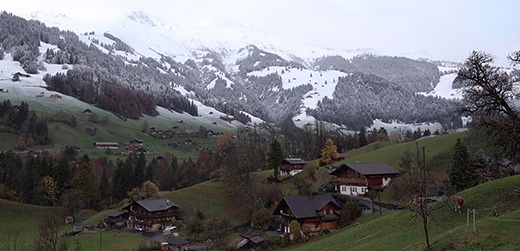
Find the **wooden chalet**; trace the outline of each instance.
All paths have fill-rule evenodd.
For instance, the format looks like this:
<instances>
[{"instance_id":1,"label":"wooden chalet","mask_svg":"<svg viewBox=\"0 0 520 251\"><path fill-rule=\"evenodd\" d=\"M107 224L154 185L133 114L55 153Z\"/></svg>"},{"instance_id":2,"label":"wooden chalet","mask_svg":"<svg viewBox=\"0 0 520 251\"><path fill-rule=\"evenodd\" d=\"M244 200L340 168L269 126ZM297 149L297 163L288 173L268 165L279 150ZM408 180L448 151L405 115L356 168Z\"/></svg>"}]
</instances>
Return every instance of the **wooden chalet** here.
<instances>
[{"instance_id":1,"label":"wooden chalet","mask_svg":"<svg viewBox=\"0 0 520 251\"><path fill-rule=\"evenodd\" d=\"M147 231L157 231L163 224L168 223L175 221L178 214L179 206L167 199L149 199L147 200L143 200L135 201L131 204L123 209L125 209L128 211L129 215L129 224L128 224L130 228L141 228Z\"/></svg>"},{"instance_id":2,"label":"wooden chalet","mask_svg":"<svg viewBox=\"0 0 520 251\"><path fill-rule=\"evenodd\" d=\"M302 171L303 171L305 166L308 163L300 158L285 158L282 163L282 165L280 169L280 176L293 176Z\"/></svg>"},{"instance_id":3,"label":"wooden chalet","mask_svg":"<svg viewBox=\"0 0 520 251\"><path fill-rule=\"evenodd\" d=\"M98 149L110 149L115 150L119 149L119 144L115 142L95 142L94 145L95 148Z\"/></svg>"},{"instance_id":4,"label":"wooden chalet","mask_svg":"<svg viewBox=\"0 0 520 251\"><path fill-rule=\"evenodd\" d=\"M285 197L280 201L273 214L276 215L280 215L284 220L283 227L284 233L290 233L289 226L291 221L295 220L300 224L302 231L306 234L315 235L324 230L332 230L337 229L340 217L340 206L330 194L323 194L321 195L303 195L289 196Z\"/></svg>"},{"instance_id":5,"label":"wooden chalet","mask_svg":"<svg viewBox=\"0 0 520 251\"><path fill-rule=\"evenodd\" d=\"M104 217L104 221L105 226L110 227L114 227L114 226L118 227L122 227L127 219L128 217L128 213L124 212L108 212L103 215Z\"/></svg>"},{"instance_id":6,"label":"wooden chalet","mask_svg":"<svg viewBox=\"0 0 520 251\"><path fill-rule=\"evenodd\" d=\"M144 141L139 139L135 139L128 142L132 145L143 145L144 143Z\"/></svg>"},{"instance_id":7,"label":"wooden chalet","mask_svg":"<svg viewBox=\"0 0 520 251\"><path fill-rule=\"evenodd\" d=\"M336 186L336 190L342 194L359 196L363 196L371 189L377 191L382 191L390 182L394 177L400 174L400 172L389 166L381 162L369 162L365 163L351 163L343 164L332 172L331 175L335 175L338 179L338 183Z\"/></svg>"},{"instance_id":8,"label":"wooden chalet","mask_svg":"<svg viewBox=\"0 0 520 251\"><path fill-rule=\"evenodd\" d=\"M246 234L240 234L240 236L236 239L235 239L231 242L230 246L232 250L261 250L266 249L266 247L268 243L261 237L256 235Z\"/></svg>"}]
</instances>

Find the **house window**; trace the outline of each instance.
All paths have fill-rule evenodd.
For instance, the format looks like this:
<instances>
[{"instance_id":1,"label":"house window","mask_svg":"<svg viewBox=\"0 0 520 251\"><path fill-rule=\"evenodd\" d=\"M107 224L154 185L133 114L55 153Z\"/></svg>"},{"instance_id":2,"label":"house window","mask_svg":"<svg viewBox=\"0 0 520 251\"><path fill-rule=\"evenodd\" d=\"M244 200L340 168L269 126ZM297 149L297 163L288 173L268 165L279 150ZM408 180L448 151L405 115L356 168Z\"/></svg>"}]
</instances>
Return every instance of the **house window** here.
<instances>
[{"instance_id":1,"label":"house window","mask_svg":"<svg viewBox=\"0 0 520 251\"><path fill-rule=\"evenodd\" d=\"M357 193L357 187L353 187L353 192Z\"/></svg>"},{"instance_id":2,"label":"house window","mask_svg":"<svg viewBox=\"0 0 520 251\"><path fill-rule=\"evenodd\" d=\"M345 186L342 186L341 189L344 193L346 190L347 190Z\"/></svg>"}]
</instances>

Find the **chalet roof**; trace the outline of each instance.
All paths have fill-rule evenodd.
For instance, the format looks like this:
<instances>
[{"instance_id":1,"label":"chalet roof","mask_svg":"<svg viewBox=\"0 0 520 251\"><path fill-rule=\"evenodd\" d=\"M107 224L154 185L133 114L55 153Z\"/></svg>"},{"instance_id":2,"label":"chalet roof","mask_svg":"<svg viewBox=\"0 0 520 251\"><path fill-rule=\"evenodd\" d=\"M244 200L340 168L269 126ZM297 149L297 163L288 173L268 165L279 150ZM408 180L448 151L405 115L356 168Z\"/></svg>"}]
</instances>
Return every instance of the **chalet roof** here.
<instances>
[{"instance_id":1,"label":"chalet roof","mask_svg":"<svg viewBox=\"0 0 520 251\"><path fill-rule=\"evenodd\" d=\"M104 214L104 216L109 217L111 217L115 218L123 215L127 213L123 212L115 211L117 212L108 212Z\"/></svg>"},{"instance_id":2,"label":"chalet roof","mask_svg":"<svg viewBox=\"0 0 520 251\"><path fill-rule=\"evenodd\" d=\"M119 143L115 142L96 142L93 144L98 145L119 145Z\"/></svg>"},{"instance_id":3,"label":"chalet roof","mask_svg":"<svg viewBox=\"0 0 520 251\"><path fill-rule=\"evenodd\" d=\"M347 163L342 165L331 173L332 175L336 175L340 173L346 169L346 168L350 168L355 171L365 176L382 175L397 175L401 173L393 168L381 162L365 162L363 163Z\"/></svg>"},{"instance_id":4,"label":"chalet roof","mask_svg":"<svg viewBox=\"0 0 520 251\"><path fill-rule=\"evenodd\" d=\"M284 197L276 209L274 213L278 215L281 205L285 202L291 211L294 217L298 219L303 218L308 218L321 217L319 212L323 207L329 203L335 204L338 208L340 207L333 197L329 194L323 194L321 195L302 195L290 196Z\"/></svg>"},{"instance_id":5,"label":"chalet roof","mask_svg":"<svg viewBox=\"0 0 520 251\"><path fill-rule=\"evenodd\" d=\"M306 164L308 163L300 158L285 158L284 161L289 163L290 164Z\"/></svg>"},{"instance_id":6,"label":"chalet roof","mask_svg":"<svg viewBox=\"0 0 520 251\"><path fill-rule=\"evenodd\" d=\"M142 200L136 201L134 202L144 207L147 211L151 212L160 211L166 210L172 207L180 208L176 204L171 201L167 199L149 199L147 200Z\"/></svg>"},{"instance_id":7,"label":"chalet roof","mask_svg":"<svg viewBox=\"0 0 520 251\"><path fill-rule=\"evenodd\" d=\"M247 239L256 244L257 244L264 241L265 240L261 237L256 235L246 234L240 234L241 237Z\"/></svg>"}]
</instances>

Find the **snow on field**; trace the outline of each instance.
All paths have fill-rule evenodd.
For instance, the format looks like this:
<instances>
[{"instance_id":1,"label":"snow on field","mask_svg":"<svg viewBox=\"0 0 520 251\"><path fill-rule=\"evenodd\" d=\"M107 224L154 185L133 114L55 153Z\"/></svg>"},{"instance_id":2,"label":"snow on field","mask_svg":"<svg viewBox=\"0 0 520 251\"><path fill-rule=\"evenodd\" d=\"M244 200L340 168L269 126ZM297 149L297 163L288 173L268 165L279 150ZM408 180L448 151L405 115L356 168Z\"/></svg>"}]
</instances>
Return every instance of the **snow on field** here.
<instances>
[{"instance_id":1,"label":"snow on field","mask_svg":"<svg viewBox=\"0 0 520 251\"><path fill-rule=\"evenodd\" d=\"M314 124L315 118L306 114L307 107L313 109L317 108L318 102L322 100L326 97L333 100L333 95L339 78L347 75L346 73L331 70L327 71L315 71L307 69L303 69L284 67L269 67L261 70L248 73L248 76L265 76L271 74L278 74L282 79L282 89L290 89L298 86L310 84L313 89L305 94L303 95L301 104L299 114L293 118L294 123L299 127L302 127L308 123Z\"/></svg>"},{"instance_id":2,"label":"snow on field","mask_svg":"<svg viewBox=\"0 0 520 251\"><path fill-rule=\"evenodd\" d=\"M442 73L457 72L460 68L461 67L452 66L446 65L448 66L438 66L438 70Z\"/></svg>"},{"instance_id":3,"label":"snow on field","mask_svg":"<svg viewBox=\"0 0 520 251\"><path fill-rule=\"evenodd\" d=\"M196 105L198 109L199 119L209 124L215 124L215 123L219 126L227 128L236 128L244 125L234 119L231 123L221 119L221 117L225 117L230 116L215 109L216 108L209 107L196 100L187 98ZM241 111L245 114L251 117L251 124L259 124L264 122L263 120L248 113ZM193 92L188 92L184 87L180 86L175 86L174 89L178 91L185 96L190 96L187 94L193 94ZM186 112L182 114L187 114ZM187 115L190 116L192 115Z\"/></svg>"},{"instance_id":4,"label":"snow on field","mask_svg":"<svg viewBox=\"0 0 520 251\"><path fill-rule=\"evenodd\" d=\"M12 81L13 75L18 72L26 74L19 62L13 61L11 54L6 54L3 60L0 60L0 88L3 92L0 93L0 100L9 99L16 105L21 101L28 102L31 108L42 111L56 111L60 110L72 112L80 112L87 108L97 112L102 112L102 110L79 100L73 97L45 89L46 86L43 80L43 76L48 73L55 74L59 72L65 73L67 70L62 69L62 65L44 64L48 71L42 71L38 74L32 74L27 77L21 76L19 81ZM148 118L152 121L156 120L175 121L180 119L191 120L199 122L205 122L209 127L214 122L213 127L223 129L232 129L243 125L237 121L228 122L219 118L226 115L195 100L191 100L197 105L200 116L196 117L190 115L186 113L179 113L171 111L161 107L156 107L161 115L155 118ZM179 91L184 95L193 94L181 87L174 88ZM251 116L252 123L263 123L261 119ZM51 99L51 95L59 95L60 98ZM47 50L44 45L40 50ZM150 116L143 116L147 118Z\"/></svg>"},{"instance_id":5,"label":"snow on field","mask_svg":"<svg viewBox=\"0 0 520 251\"><path fill-rule=\"evenodd\" d=\"M379 119L375 119L372 126L366 131L375 129L378 130L381 128L385 128L387 131L389 133L393 131L403 132L403 133L409 130L413 132L419 128L424 132L427 128L432 133L434 133L437 129L440 133L442 130L442 126L441 124L437 122L433 123L425 122L427 123L419 123L409 124L396 121L392 121L391 123L387 123L382 121Z\"/></svg>"},{"instance_id":6,"label":"snow on field","mask_svg":"<svg viewBox=\"0 0 520 251\"><path fill-rule=\"evenodd\" d=\"M56 92L45 89L46 86L43 80L43 76L48 73L53 74L60 72L67 72L63 70L61 65L48 64L44 64L48 71L40 71L39 74L32 74L27 77L20 76L19 81L12 81L13 75L18 72L26 74L19 62L13 61L11 54L6 54L3 60L0 60L0 89L4 89L0 96L0 100L10 99L13 104L17 104L22 101L28 102L31 108L42 111L53 111L57 110L80 111L87 108L94 109L91 105L80 101L72 97ZM50 95L59 95L61 98L52 99ZM41 47L45 48L45 45Z\"/></svg>"},{"instance_id":7,"label":"snow on field","mask_svg":"<svg viewBox=\"0 0 520 251\"><path fill-rule=\"evenodd\" d=\"M462 99L462 94L460 89L454 89L452 88L452 84L457 75L457 73L451 73L453 74L449 74L441 76L440 80L436 87L435 87L433 91L427 93L421 92L417 93L419 94L427 96L433 96L442 97L448 99Z\"/></svg>"}]
</instances>

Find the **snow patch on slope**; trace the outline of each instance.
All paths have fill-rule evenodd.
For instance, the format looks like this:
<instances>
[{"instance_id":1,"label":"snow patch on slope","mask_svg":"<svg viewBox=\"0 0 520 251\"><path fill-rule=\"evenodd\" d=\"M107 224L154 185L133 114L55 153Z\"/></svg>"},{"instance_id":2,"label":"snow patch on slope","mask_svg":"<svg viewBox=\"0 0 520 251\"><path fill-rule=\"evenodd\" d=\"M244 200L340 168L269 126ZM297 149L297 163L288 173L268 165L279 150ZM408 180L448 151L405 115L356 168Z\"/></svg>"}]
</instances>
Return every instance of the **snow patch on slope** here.
<instances>
[{"instance_id":1,"label":"snow patch on slope","mask_svg":"<svg viewBox=\"0 0 520 251\"><path fill-rule=\"evenodd\" d=\"M312 116L307 115L306 111L308 108L315 109L318 107L318 102L322 101L326 96L329 99L333 99L333 95L339 78L348 75L342 72L333 70L321 71L315 71L307 69L302 69L287 67L270 67L261 70L248 73L248 76L265 76L271 74L278 74L282 79L282 89L289 89L304 85L312 85L312 90L303 95L300 107L299 114L293 118L293 122L299 127L303 128L306 124L313 124L317 120Z\"/></svg>"},{"instance_id":2,"label":"snow patch on slope","mask_svg":"<svg viewBox=\"0 0 520 251\"><path fill-rule=\"evenodd\" d=\"M431 96L440 97L448 99L462 99L462 93L461 89L453 89L452 86L453 82L455 79L457 75L457 73L453 73L441 76L440 80L436 87L435 87L433 91L427 93L423 92L419 92L417 93L426 96Z\"/></svg>"}]
</instances>

